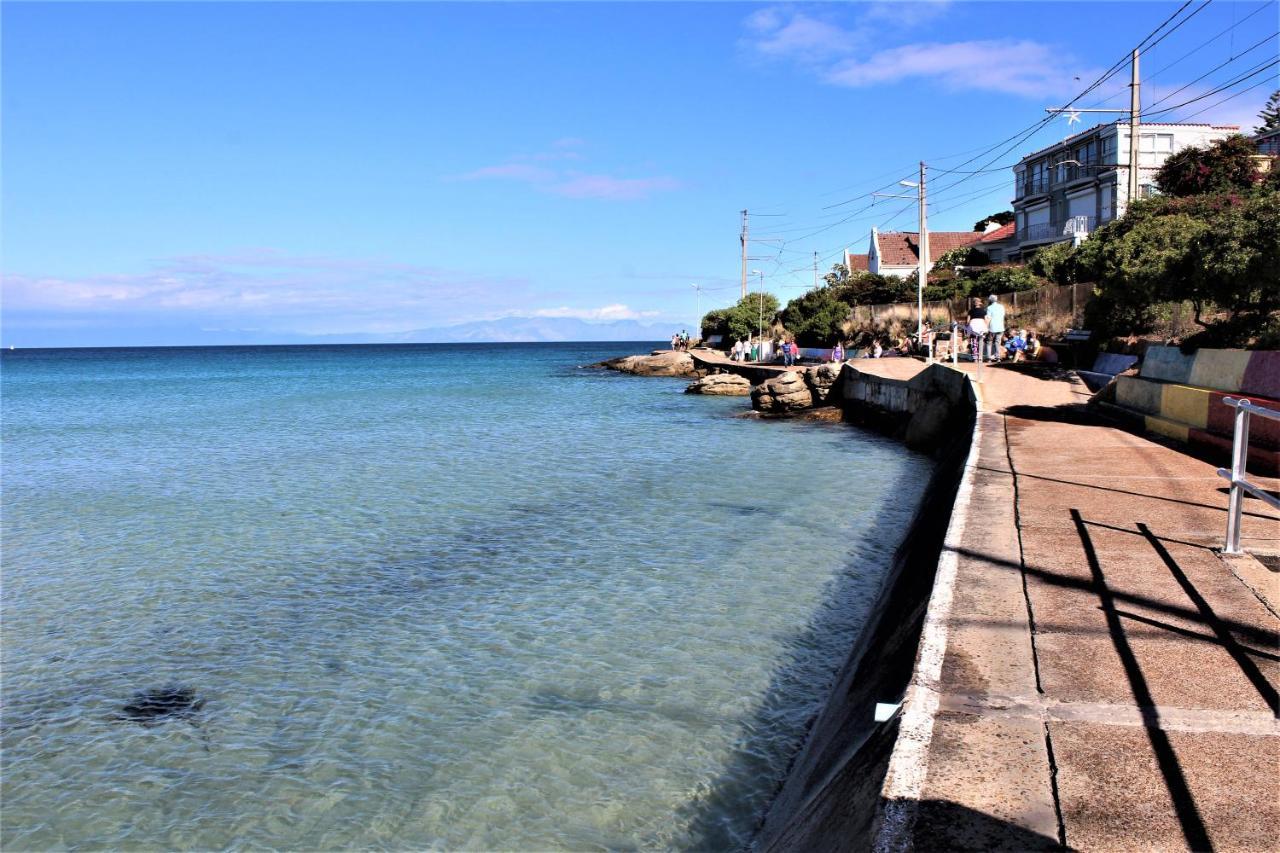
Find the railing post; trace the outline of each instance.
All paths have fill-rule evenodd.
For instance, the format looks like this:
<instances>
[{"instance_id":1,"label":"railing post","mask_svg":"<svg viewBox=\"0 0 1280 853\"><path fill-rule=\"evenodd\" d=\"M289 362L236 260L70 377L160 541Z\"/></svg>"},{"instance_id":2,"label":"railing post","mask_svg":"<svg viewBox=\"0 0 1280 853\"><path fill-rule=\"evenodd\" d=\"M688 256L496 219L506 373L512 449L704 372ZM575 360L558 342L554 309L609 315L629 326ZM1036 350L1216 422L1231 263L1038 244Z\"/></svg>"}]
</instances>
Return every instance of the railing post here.
<instances>
[{"instance_id":1,"label":"railing post","mask_svg":"<svg viewBox=\"0 0 1280 853\"><path fill-rule=\"evenodd\" d=\"M1244 493L1239 483L1246 476L1249 424L1250 413L1245 405L1248 401L1240 400L1237 406L1234 427L1231 473L1231 485L1229 499L1225 553L1234 554L1242 553L1240 546L1242 506Z\"/></svg>"}]
</instances>

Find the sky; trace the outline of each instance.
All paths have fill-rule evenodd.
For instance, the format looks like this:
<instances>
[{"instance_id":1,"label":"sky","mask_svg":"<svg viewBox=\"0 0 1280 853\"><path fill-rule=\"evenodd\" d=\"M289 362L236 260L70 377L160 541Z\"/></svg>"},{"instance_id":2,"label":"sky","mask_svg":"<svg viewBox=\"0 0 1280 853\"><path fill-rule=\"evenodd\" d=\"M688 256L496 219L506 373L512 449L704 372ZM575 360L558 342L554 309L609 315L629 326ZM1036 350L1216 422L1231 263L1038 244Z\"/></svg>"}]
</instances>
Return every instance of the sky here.
<instances>
[{"instance_id":1,"label":"sky","mask_svg":"<svg viewBox=\"0 0 1280 853\"><path fill-rule=\"evenodd\" d=\"M739 292L741 209L750 211L752 279L785 302L813 284L814 251L824 273L847 246L865 252L870 229L916 230L914 201L870 198L869 192L912 193L894 183L929 164L930 229L967 231L984 215L1009 208L1016 159L1082 128L1044 113L1073 99L1184 5L1180 2L644 3L4 3L0 7L0 344L17 346L297 341L319 336L393 340L405 331L514 317L626 320L692 329L699 312L733 302ZM1193 0L1142 56L1144 111L1194 101L1161 117L1252 126L1277 81L1275 67L1213 92L1277 56L1278 3ZM1076 105L1128 107L1128 63Z\"/></svg>"}]
</instances>

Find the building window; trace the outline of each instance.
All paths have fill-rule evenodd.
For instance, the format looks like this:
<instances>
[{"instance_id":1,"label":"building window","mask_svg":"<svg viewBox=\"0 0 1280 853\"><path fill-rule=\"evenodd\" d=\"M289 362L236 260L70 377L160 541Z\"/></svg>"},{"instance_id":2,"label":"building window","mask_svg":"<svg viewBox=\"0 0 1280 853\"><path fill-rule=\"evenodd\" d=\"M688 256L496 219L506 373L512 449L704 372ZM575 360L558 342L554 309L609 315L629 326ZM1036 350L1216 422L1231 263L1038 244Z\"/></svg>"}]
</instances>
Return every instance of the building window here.
<instances>
[{"instance_id":1,"label":"building window","mask_svg":"<svg viewBox=\"0 0 1280 853\"><path fill-rule=\"evenodd\" d=\"M1100 140L1100 157L1102 162L1110 164L1115 162L1115 157L1117 149L1117 136L1113 135L1105 137Z\"/></svg>"},{"instance_id":2,"label":"building window","mask_svg":"<svg viewBox=\"0 0 1280 853\"><path fill-rule=\"evenodd\" d=\"M1140 133L1139 148L1140 152L1161 153L1171 153L1173 146L1173 134Z\"/></svg>"}]
</instances>

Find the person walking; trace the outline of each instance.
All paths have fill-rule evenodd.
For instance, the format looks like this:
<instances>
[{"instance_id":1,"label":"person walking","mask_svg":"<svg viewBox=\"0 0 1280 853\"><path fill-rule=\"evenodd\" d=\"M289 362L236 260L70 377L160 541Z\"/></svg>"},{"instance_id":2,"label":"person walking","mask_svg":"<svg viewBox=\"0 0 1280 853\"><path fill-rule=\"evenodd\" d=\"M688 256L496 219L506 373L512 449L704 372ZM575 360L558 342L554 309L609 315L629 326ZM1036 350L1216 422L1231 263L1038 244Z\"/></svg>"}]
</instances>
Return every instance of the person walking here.
<instances>
[{"instance_id":1,"label":"person walking","mask_svg":"<svg viewBox=\"0 0 1280 853\"><path fill-rule=\"evenodd\" d=\"M980 299L974 297L971 301L968 317L968 329L971 358L975 363L983 358L983 346L988 329L987 320L987 310L983 305Z\"/></svg>"},{"instance_id":2,"label":"person walking","mask_svg":"<svg viewBox=\"0 0 1280 853\"><path fill-rule=\"evenodd\" d=\"M986 337L989 350L982 356L992 363L1000 361L1001 356L1000 345L1003 335L1006 330L1005 321L1006 312L1004 307L998 300L997 295L993 294L989 296L989 305L987 309L987 323L988 329Z\"/></svg>"}]
</instances>

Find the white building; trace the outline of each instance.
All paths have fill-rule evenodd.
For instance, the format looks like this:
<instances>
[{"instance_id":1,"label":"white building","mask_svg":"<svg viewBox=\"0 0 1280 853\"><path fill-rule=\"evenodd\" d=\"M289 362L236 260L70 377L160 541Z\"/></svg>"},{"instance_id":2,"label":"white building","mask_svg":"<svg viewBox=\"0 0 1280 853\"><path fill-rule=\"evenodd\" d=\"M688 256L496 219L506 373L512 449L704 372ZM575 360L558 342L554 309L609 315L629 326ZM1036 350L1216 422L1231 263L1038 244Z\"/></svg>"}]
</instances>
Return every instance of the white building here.
<instances>
[{"instance_id":1,"label":"white building","mask_svg":"<svg viewBox=\"0 0 1280 853\"><path fill-rule=\"evenodd\" d=\"M1024 256L1042 246L1071 239L1083 239L1092 230L1122 215L1128 204L1129 170L1129 123L1123 119L1087 130L1027 156L1014 167L1016 246L1015 256ZM1154 175L1170 154L1189 146L1203 146L1239 132L1239 126L1229 125L1152 123L1139 126L1139 176L1140 198L1155 192Z\"/></svg>"}]
</instances>

